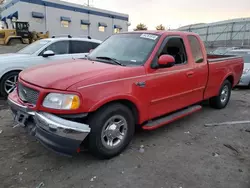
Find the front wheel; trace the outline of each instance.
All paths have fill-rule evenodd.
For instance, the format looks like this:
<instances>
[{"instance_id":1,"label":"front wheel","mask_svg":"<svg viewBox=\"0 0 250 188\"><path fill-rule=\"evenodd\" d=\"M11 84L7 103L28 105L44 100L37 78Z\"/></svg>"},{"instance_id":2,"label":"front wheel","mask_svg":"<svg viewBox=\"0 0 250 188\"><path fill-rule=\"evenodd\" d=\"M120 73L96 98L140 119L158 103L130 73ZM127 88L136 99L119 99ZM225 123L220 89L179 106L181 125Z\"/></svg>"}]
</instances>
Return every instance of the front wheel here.
<instances>
[{"instance_id":1,"label":"front wheel","mask_svg":"<svg viewBox=\"0 0 250 188\"><path fill-rule=\"evenodd\" d=\"M132 113L130 109L122 104L117 103L115 104L111 104L103 107L92 115L87 122L90 125L91 131L88 138L88 143L89 151L95 156L101 159L108 159L113 157L121 153L125 149L132 139L135 129L135 121Z\"/></svg>"},{"instance_id":2,"label":"front wheel","mask_svg":"<svg viewBox=\"0 0 250 188\"><path fill-rule=\"evenodd\" d=\"M221 109L226 107L230 99L232 87L232 84L228 81L230 80L225 80L222 85L218 96L216 96L210 99L210 103L211 107L218 109Z\"/></svg>"}]
</instances>

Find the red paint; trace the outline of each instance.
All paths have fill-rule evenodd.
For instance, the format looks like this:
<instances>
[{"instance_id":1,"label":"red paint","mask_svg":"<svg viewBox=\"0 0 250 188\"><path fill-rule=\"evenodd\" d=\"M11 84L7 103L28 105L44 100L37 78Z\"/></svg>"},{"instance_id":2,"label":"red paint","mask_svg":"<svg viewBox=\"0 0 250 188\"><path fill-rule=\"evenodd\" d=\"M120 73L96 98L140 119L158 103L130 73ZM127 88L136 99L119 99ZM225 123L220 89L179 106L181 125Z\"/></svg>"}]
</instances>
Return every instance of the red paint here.
<instances>
[{"instance_id":1,"label":"red paint","mask_svg":"<svg viewBox=\"0 0 250 188\"><path fill-rule=\"evenodd\" d=\"M33 109L39 111L43 111L56 114L72 114L92 112L109 102L120 100L127 100L134 104L138 111L138 123L141 124L149 120L183 108L217 95L222 83L229 76L233 78L233 86L235 86L239 80L243 69L243 58L225 59L218 62L208 63L207 54L204 45L197 34L182 32L146 31L148 33L155 33L161 35L159 40L144 66L126 67L84 60L79 60L70 62L65 60L63 63L54 63L28 69L20 73L19 81L25 85L40 91L40 95L37 105ZM175 66L167 68L155 69L151 69L151 64L163 40L169 36L179 36L183 39L188 59L187 63L180 66ZM45 96L50 92L69 93L74 93L80 96L81 104L79 109L70 111L66 110L58 110L48 109L42 106L42 102ZM199 39L204 61L200 63L195 63L187 36L192 35ZM17 102L22 103L18 97L16 91L8 96ZM145 82L146 87L139 87L134 83ZM217 57L211 55L211 59L216 60Z\"/></svg>"},{"instance_id":2,"label":"red paint","mask_svg":"<svg viewBox=\"0 0 250 188\"><path fill-rule=\"evenodd\" d=\"M158 63L159 65L166 66L175 62L175 60L173 56L167 55L161 55L159 58Z\"/></svg>"}]
</instances>

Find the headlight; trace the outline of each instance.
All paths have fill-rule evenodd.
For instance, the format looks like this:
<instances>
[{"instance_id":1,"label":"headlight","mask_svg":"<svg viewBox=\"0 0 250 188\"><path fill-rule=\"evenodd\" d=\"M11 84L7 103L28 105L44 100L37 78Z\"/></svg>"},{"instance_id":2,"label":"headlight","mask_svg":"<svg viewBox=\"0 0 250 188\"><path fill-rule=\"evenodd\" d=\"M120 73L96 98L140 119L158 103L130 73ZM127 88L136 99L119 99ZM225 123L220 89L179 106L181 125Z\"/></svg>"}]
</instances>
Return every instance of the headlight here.
<instances>
[{"instance_id":1,"label":"headlight","mask_svg":"<svg viewBox=\"0 0 250 188\"><path fill-rule=\"evenodd\" d=\"M51 93L49 93L45 98L43 102L43 106L49 108L55 109L68 110L74 110L79 108L80 104L80 100L78 96L77 95L69 94Z\"/></svg>"},{"instance_id":2,"label":"headlight","mask_svg":"<svg viewBox=\"0 0 250 188\"><path fill-rule=\"evenodd\" d=\"M245 69L243 70L243 74L247 74L250 70L248 67L247 69Z\"/></svg>"}]
</instances>

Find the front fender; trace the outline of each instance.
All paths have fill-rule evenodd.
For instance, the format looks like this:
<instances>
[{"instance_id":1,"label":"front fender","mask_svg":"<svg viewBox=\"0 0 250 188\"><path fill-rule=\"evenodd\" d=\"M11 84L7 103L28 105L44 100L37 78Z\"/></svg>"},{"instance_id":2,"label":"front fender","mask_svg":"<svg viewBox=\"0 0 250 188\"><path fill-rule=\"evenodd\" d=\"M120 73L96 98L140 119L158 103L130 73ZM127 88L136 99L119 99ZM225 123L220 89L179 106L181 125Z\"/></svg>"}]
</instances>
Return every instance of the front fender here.
<instances>
[{"instance_id":1,"label":"front fender","mask_svg":"<svg viewBox=\"0 0 250 188\"><path fill-rule=\"evenodd\" d=\"M122 94L124 95L117 95L111 96L104 98L93 105L92 106L89 111L92 112L96 111L97 110L101 107L111 102L119 102L119 100L126 100L134 104L134 105L137 109L139 117L138 116L139 123L141 123L147 119L147 109L146 104L142 104L139 99L138 99L133 96L128 94L126 95Z\"/></svg>"},{"instance_id":2,"label":"front fender","mask_svg":"<svg viewBox=\"0 0 250 188\"><path fill-rule=\"evenodd\" d=\"M13 71L21 71L25 69L22 67L13 67L15 68L11 67L9 68L7 68L1 71L0 72L0 79L7 73Z\"/></svg>"}]
</instances>

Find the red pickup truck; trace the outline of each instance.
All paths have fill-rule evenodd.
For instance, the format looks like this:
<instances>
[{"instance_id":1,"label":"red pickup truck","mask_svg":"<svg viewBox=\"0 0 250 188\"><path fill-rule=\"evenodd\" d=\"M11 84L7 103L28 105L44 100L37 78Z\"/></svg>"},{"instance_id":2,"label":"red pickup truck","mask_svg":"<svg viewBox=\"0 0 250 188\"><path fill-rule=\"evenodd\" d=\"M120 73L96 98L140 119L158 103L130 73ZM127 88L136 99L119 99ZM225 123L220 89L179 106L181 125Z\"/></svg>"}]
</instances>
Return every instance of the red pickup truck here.
<instances>
[{"instance_id":1,"label":"red pickup truck","mask_svg":"<svg viewBox=\"0 0 250 188\"><path fill-rule=\"evenodd\" d=\"M229 56L207 55L204 45L199 36L193 33L183 32L148 31L130 32L112 35L93 51L84 59L60 63L53 63L28 69L20 73L17 88L8 97L8 102L14 114L15 120L24 127L44 145L54 151L68 155L79 152L82 146L87 146L90 152L98 157L107 159L115 156L122 152L130 142L137 126L147 130L152 130L197 111L202 108L200 103L205 100L209 100L212 107L221 109L226 106L230 98L232 88L239 82L243 69L243 61L242 57Z\"/></svg>"}]
</instances>

